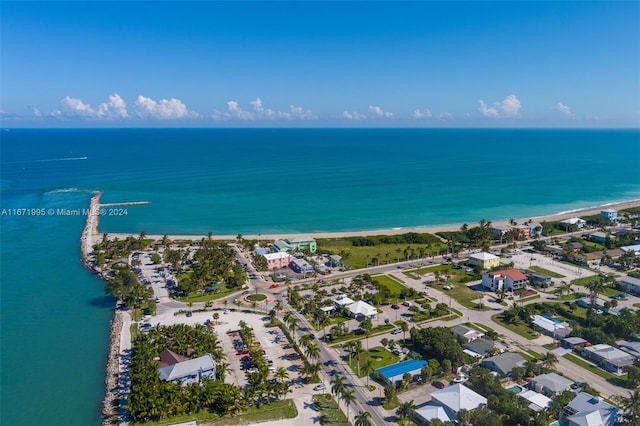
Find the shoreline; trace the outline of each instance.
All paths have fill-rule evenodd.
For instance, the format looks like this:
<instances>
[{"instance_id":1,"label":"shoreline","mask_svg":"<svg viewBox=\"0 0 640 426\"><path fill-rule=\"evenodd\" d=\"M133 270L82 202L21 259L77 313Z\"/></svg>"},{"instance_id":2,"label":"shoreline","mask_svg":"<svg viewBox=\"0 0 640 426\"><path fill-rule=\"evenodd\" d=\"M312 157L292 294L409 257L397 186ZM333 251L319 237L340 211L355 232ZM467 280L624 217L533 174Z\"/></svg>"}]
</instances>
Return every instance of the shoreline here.
<instances>
[{"instance_id":1,"label":"shoreline","mask_svg":"<svg viewBox=\"0 0 640 426\"><path fill-rule=\"evenodd\" d=\"M121 343L125 321L115 305L114 314L110 324L109 339L105 372L105 395L101 405L102 426L115 425L120 420L119 413L122 407L122 398L118 386L122 375L120 359L122 347ZM410 232L435 234L439 232L458 231L463 223L455 224L358 231L291 233L242 235L244 239L269 240L312 237L317 238L341 238L345 237L406 234ZM98 192L92 196L86 221L80 238L81 252L81 262L85 268L98 275L101 279L105 279L103 272L92 260L91 255L96 239L101 237L99 230L99 210L103 205L99 203L103 192ZM609 208L620 210L632 207L640 207L640 199L609 203L597 206L567 211L535 217L514 219L519 223L529 221L556 221L578 216L599 214L602 209ZM205 235L174 235L166 235L170 240L198 240L209 237ZM132 236L137 238L138 234L116 233L108 234L108 238L124 238ZM218 240L235 240L237 235L212 235L211 238ZM496 226L509 226L509 221L504 220L491 223ZM160 240L164 235L147 235L149 239ZM140 202L144 204L149 202Z\"/></svg>"},{"instance_id":2,"label":"shoreline","mask_svg":"<svg viewBox=\"0 0 640 426\"><path fill-rule=\"evenodd\" d=\"M439 225L408 227L402 227L386 229L355 231L317 232L302 232L263 234L242 234L243 239L254 240L270 240L311 237L316 238L330 238L361 237L381 235L398 235L412 232L435 234L439 232L445 232L458 231L463 223ZM576 216L581 216L599 214L602 209L610 208L620 210L632 207L640 207L640 199L607 203L596 206L559 212L547 215L518 218L514 218L519 225L530 220L535 222L546 221L557 221L566 219ZM184 234L166 234L170 240L198 240L209 237L206 235ZM117 238L137 237L139 234L123 233L108 233L108 239ZM215 240L236 240L237 235L218 235L214 234L210 237ZM490 221L494 226L509 226L509 220ZM148 234L146 238L157 240L162 239L164 235ZM476 223L469 223L471 227Z\"/></svg>"},{"instance_id":3,"label":"shoreline","mask_svg":"<svg viewBox=\"0 0 640 426\"><path fill-rule=\"evenodd\" d=\"M105 368L105 395L101 404L102 426L116 425L118 421L118 412L121 406L118 385L120 378L120 360L122 328L124 323L122 316L118 311L116 302L112 319L109 328L109 340L107 350L107 356ZM80 240L81 252L81 262L84 267L93 273L98 275L100 279L105 279L103 272L92 262L91 255L96 238L98 235L100 200L103 192L98 192L91 197L89 209Z\"/></svg>"}]
</instances>

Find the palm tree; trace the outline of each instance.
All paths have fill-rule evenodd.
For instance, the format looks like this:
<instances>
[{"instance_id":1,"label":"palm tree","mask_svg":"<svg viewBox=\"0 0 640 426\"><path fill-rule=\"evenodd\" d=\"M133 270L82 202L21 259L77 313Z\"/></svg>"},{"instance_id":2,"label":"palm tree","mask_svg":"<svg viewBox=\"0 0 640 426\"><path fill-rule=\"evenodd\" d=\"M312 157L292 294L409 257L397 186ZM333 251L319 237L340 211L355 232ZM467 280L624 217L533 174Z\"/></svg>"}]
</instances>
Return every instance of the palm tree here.
<instances>
[{"instance_id":1,"label":"palm tree","mask_svg":"<svg viewBox=\"0 0 640 426\"><path fill-rule=\"evenodd\" d=\"M305 355L306 353L307 357L312 359L317 360L320 354L320 348L317 344L313 343L309 345L306 348Z\"/></svg>"},{"instance_id":2,"label":"palm tree","mask_svg":"<svg viewBox=\"0 0 640 426\"><path fill-rule=\"evenodd\" d=\"M371 424L370 420L371 416L370 412L362 411L355 416L355 419L354 426L370 426Z\"/></svg>"},{"instance_id":3,"label":"palm tree","mask_svg":"<svg viewBox=\"0 0 640 426\"><path fill-rule=\"evenodd\" d=\"M284 367L278 367L275 372L274 375L275 378L280 379L281 382L284 382L284 378L285 379L289 378L289 375L287 371Z\"/></svg>"},{"instance_id":4,"label":"palm tree","mask_svg":"<svg viewBox=\"0 0 640 426\"><path fill-rule=\"evenodd\" d=\"M596 303L597 298L599 293L606 287L606 282L603 280L597 279L586 284L585 286L590 292L590 309L593 309Z\"/></svg>"},{"instance_id":5,"label":"palm tree","mask_svg":"<svg viewBox=\"0 0 640 426\"><path fill-rule=\"evenodd\" d=\"M367 380L367 387L369 387L369 375L371 374L375 371L373 367L374 363L372 358L367 358L363 366L363 372L366 376Z\"/></svg>"},{"instance_id":6,"label":"palm tree","mask_svg":"<svg viewBox=\"0 0 640 426\"><path fill-rule=\"evenodd\" d=\"M403 341L407 340L406 339L406 333L409 329L408 323L405 321L401 321L399 325L403 333Z\"/></svg>"},{"instance_id":7,"label":"palm tree","mask_svg":"<svg viewBox=\"0 0 640 426\"><path fill-rule=\"evenodd\" d=\"M338 375L330 382L331 386L331 393L334 395L339 396L344 388L344 381L342 377L343 376Z\"/></svg>"},{"instance_id":8,"label":"palm tree","mask_svg":"<svg viewBox=\"0 0 640 426\"><path fill-rule=\"evenodd\" d=\"M629 394L629 397L621 397L620 400L625 411L624 417L625 421L624 424L629 425L636 426L640 425L640 390L636 389L634 392Z\"/></svg>"},{"instance_id":9,"label":"palm tree","mask_svg":"<svg viewBox=\"0 0 640 426\"><path fill-rule=\"evenodd\" d=\"M401 404L396 411L396 416L397 414L400 419L403 424L404 422L415 414L416 406L412 400Z\"/></svg>"},{"instance_id":10,"label":"palm tree","mask_svg":"<svg viewBox=\"0 0 640 426\"><path fill-rule=\"evenodd\" d=\"M347 419L349 419L349 411L350 405L356 398L353 390L351 390L344 388L346 389L343 389L340 395L342 400L344 401L347 409Z\"/></svg>"},{"instance_id":11,"label":"palm tree","mask_svg":"<svg viewBox=\"0 0 640 426\"><path fill-rule=\"evenodd\" d=\"M557 362L558 364L558 359L556 355L550 352L548 352L542 357L541 362L542 360L542 365L546 368L552 368Z\"/></svg>"},{"instance_id":12,"label":"palm tree","mask_svg":"<svg viewBox=\"0 0 640 426\"><path fill-rule=\"evenodd\" d=\"M213 314L213 318L217 326L219 320L219 316L220 317L218 312L214 312Z\"/></svg>"}]
</instances>

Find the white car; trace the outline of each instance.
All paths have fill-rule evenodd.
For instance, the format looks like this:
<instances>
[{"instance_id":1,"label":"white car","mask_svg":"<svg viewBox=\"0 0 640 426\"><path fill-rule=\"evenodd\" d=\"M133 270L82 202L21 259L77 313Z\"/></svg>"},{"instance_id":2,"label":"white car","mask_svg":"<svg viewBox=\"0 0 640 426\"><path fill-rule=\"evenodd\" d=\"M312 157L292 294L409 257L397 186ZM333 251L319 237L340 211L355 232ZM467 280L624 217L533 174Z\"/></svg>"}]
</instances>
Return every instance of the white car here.
<instances>
[{"instance_id":1,"label":"white car","mask_svg":"<svg viewBox=\"0 0 640 426\"><path fill-rule=\"evenodd\" d=\"M318 384L320 385L316 385L313 389L314 391L318 391L326 389L326 385L322 384Z\"/></svg>"},{"instance_id":2,"label":"white car","mask_svg":"<svg viewBox=\"0 0 640 426\"><path fill-rule=\"evenodd\" d=\"M411 302L409 301L404 301L402 304L402 305L407 307L411 306Z\"/></svg>"},{"instance_id":3,"label":"white car","mask_svg":"<svg viewBox=\"0 0 640 426\"><path fill-rule=\"evenodd\" d=\"M398 334L402 332L401 329L397 328L393 330L392 329L391 334Z\"/></svg>"}]
</instances>

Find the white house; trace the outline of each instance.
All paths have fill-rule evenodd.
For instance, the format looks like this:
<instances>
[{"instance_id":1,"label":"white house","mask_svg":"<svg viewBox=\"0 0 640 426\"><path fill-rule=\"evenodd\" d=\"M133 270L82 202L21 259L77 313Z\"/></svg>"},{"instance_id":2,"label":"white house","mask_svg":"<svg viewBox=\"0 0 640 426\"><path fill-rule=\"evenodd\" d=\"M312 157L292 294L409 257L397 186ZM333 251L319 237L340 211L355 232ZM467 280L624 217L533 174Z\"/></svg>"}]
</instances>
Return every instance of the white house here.
<instances>
[{"instance_id":1,"label":"white house","mask_svg":"<svg viewBox=\"0 0 640 426\"><path fill-rule=\"evenodd\" d=\"M580 218L576 217L571 217L573 218L566 219L561 221L561 223L565 223L578 226L580 228L584 228L582 227L586 226L586 221Z\"/></svg>"},{"instance_id":2,"label":"white house","mask_svg":"<svg viewBox=\"0 0 640 426\"><path fill-rule=\"evenodd\" d=\"M621 411L615 407L603 401L599 398L591 395L587 393L581 392L566 406L564 407L561 419L570 426L612 426L618 423Z\"/></svg>"},{"instance_id":3,"label":"white house","mask_svg":"<svg viewBox=\"0 0 640 426\"><path fill-rule=\"evenodd\" d=\"M422 423L426 423L436 418L445 421L456 421L458 412L463 409L470 411L487 404L487 399L462 384L457 384L431 393L432 401L424 407L416 410L416 417Z\"/></svg>"},{"instance_id":4,"label":"white house","mask_svg":"<svg viewBox=\"0 0 640 426\"><path fill-rule=\"evenodd\" d=\"M617 210L611 209L605 209L601 211L601 217L613 221L617 220Z\"/></svg>"},{"instance_id":5,"label":"white house","mask_svg":"<svg viewBox=\"0 0 640 426\"><path fill-rule=\"evenodd\" d=\"M361 300L351 304L347 306L347 308L353 317L356 318L360 317L369 318L375 317L377 314L377 309L373 306Z\"/></svg>"},{"instance_id":6,"label":"white house","mask_svg":"<svg viewBox=\"0 0 640 426\"><path fill-rule=\"evenodd\" d=\"M194 382L198 382L204 377L210 377L215 378L216 372L216 363L211 354L205 354L204 356L197 358L184 361L167 366L159 369L160 380L169 381L176 383L188 384Z\"/></svg>"},{"instance_id":7,"label":"white house","mask_svg":"<svg viewBox=\"0 0 640 426\"><path fill-rule=\"evenodd\" d=\"M492 291L505 290L515 291L522 288L529 283L528 279L523 273L516 269L510 269L508 270L504 270L482 273L482 286Z\"/></svg>"}]
</instances>

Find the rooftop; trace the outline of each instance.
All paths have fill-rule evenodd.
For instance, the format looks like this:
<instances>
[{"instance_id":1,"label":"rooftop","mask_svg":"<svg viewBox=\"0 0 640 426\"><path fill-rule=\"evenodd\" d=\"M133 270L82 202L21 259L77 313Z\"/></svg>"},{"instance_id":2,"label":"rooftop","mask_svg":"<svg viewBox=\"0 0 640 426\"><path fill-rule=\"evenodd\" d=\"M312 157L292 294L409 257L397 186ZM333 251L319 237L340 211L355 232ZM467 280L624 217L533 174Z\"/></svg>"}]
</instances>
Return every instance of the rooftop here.
<instances>
[{"instance_id":1,"label":"rooftop","mask_svg":"<svg viewBox=\"0 0 640 426\"><path fill-rule=\"evenodd\" d=\"M455 385L436 391L432 393L432 399L437 401L457 414L462 409L471 410L475 409L487 403L487 399L462 384L455 384Z\"/></svg>"},{"instance_id":2,"label":"rooftop","mask_svg":"<svg viewBox=\"0 0 640 426\"><path fill-rule=\"evenodd\" d=\"M522 272L517 269L509 269L507 270L502 270L490 272L488 274L493 277L493 276L498 275L503 275L507 276L513 280L516 281L527 280L527 278Z\"/></svg>"},{"instance_id":3,"label":"rooftop","mask_svg":"<svg viewBox=\"0 0 640 426\"><path fill-rule=\"evenodd\" d=\"M388 379L395 377L400 376L406 373L422 369L423 365L427 365L427 361L423 360L416 360L412 359L410 360L401 362L383 367L376 370L378 372Z\"/></svg>"},{"instance_id":4,"label":"rooftop","mask_svg":"<svg viewBox=\"0 0 640 426\"><path fill-rule=\"evenodd\" d=\"M470 258L477 259L483 261L498 259L500 259L498 257L492 254L484 252L479 252L481 253L475 253L471 255L470 254Z\"/></svg>"}]
</instances>

